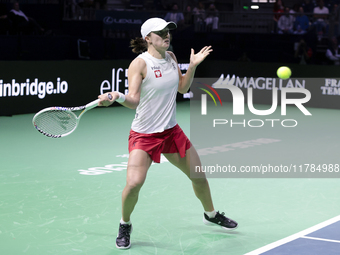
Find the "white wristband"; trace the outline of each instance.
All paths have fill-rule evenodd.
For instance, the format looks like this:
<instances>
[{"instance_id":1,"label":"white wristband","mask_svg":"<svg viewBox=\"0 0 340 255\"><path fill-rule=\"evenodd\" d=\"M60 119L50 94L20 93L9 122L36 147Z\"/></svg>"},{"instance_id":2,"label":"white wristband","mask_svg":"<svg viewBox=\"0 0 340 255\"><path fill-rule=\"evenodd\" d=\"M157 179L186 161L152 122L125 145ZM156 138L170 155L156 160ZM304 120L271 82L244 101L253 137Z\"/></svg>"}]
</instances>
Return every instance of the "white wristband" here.
<instances>
[{"instance_id":1,"label":"white wristband","mask_svg":"<svg viewBox=\"0 0 340 255\"><path fill-rule=\"evenodd\" d=\"M123 103L125 100L125 94L124 94L120 92L118 92L119 96L120 97L116 99L116 102L121 103Z\"/></svg>"}]
</instances>

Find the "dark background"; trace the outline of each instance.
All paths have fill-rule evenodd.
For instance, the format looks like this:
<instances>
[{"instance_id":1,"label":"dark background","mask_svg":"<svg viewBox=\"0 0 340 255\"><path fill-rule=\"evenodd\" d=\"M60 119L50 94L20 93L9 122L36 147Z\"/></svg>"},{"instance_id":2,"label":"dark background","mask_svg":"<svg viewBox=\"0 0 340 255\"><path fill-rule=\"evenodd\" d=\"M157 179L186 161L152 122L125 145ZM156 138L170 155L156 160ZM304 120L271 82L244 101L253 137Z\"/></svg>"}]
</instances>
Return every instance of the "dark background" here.
<instances>
[{"instance_id":1,"label":"dark background","mask_svg":"<svg viewBox=\"0 0 340 255\"><path fill-rule=\"evenodd\" d=\"M0 115L9 115L35 112L45 107L57 105L66 106L76 106L83 105L97 98L103 80L111 81L113 68L127 69L132 59L136 57L129 46L131 38L140 37L140 25L149 17L164 16L167 10L159 10L149 1L138 3L131 1L124 1L123 10L116 7L107 10L77 7L77 13L69 14L70 1L56 1L52 4L45 0L20 1L20 8L26 15L34 18L45 30L45 34L26 34L14 32L0 19L0 79L3 83L11 83L13 78L18 82L23 82L27 79L33 80L37 78L41 81L56 81L57 77L68 82L69 88L67 93L47 95L42 100L36 96L0 96ZM189 63L190 49L193 48L196 52L206 45L212 45L214 50L204 62L197 68L196 77L218 77L222 74L235 74L240 77L276 77L276 68L285 65L292 69L292 78L339 78L340 69L325 58L325 51L329 37L318 38L313 28L304 35L287 34L279 35L272 30L273 3L263 12L251 12L243 6L249 6L251 1L243 1L214 1L220 12L220 28L215 31L198 31L192 21L172 32L172 46L179 63ZM339 108L338 95L328 96L321 96L320 83L307 87L312 93L313 102L318 102L316 107ZM300 65L299 60L294 55L294 44L302 39L306 41L313 52L311 60L305 65ZM13 6L9 1L0 1L0 15L6 14ZM246 22L264 19L267 23L260 25L246 25ZM260 97L265 96L271 98L271 91L256 91ZM238 61L245 52L250 62ZM233 15L238 16L230 22L227 18ZM285 1L292 6L294 1ZM179 95L178 99L183 101L183 96ZM204 1L207 7L210 1ZM126 88L120 87L122 93Z\"/></svg>"}]
</instances>

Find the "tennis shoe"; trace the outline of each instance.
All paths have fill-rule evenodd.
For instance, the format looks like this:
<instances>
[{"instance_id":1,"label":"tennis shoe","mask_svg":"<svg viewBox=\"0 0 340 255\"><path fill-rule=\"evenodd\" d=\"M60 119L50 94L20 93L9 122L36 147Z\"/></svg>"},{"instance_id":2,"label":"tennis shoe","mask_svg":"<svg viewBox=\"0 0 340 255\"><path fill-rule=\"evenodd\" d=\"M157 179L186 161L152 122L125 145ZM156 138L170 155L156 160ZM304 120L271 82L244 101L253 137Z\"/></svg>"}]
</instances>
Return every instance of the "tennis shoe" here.
<instances>
[{"instance_id":1,"label":"tennis shoe","mask_svg":"<svg viewBox=\"0 0 340 255\"><path fill-rule=\"evenodd\" d=\"M208 215L204 213L204 215L203 220L204 224L214 226L221 226L223 229L230 230L236 229L238 227L238 223L233 220L228 218L224 216L225 214L223 211L221 214L218 212L217 212L214 218L209 218L209 216Z\"/></svg>"},{"instance_id":2,"label":"tennis shoe","mask_svg":"<svg viewBox=\"0 0 340 255\"><path fill-rule=\"evenodd\" d=\"M130 238L130 236L132 232L132 225L126 224L122 224L120 223L119 227L119 231L118 235L116 239L116 247L119 249L129 249L131 245Z\"/></svg>"}]
</instances>

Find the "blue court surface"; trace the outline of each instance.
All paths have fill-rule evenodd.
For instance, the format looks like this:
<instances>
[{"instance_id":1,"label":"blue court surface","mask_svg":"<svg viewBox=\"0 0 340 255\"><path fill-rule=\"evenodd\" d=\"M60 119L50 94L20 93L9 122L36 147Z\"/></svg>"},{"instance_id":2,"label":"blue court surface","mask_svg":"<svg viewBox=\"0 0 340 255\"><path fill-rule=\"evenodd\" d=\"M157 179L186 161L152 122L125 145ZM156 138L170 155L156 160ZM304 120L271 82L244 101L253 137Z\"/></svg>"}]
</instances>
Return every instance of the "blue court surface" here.
<instances>
[{"instance_id":1,"label":"blue court surface","mask_svg":"<svg viewBox=\"0 0 340 255\"><path fill-rule=\"evenodd\" d=\"M260 254L271 255L321 255L319 254L328 255L335 255L340 254L340 215L338 216L326 221L312 227L290 236L273 243L269 244L254 251L248 253L245 255L256 255Z\"/></svg>"}]
</instances>

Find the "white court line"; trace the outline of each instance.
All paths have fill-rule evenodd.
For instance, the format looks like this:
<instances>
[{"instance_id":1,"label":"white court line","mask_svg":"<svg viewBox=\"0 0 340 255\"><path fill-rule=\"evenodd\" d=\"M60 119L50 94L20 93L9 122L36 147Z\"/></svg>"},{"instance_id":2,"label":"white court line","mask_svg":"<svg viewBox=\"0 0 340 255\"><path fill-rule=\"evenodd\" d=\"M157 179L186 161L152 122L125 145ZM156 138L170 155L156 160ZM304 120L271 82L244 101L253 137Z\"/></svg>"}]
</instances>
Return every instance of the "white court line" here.
<instances>
[{"instance_id":1,"label":"white court line","mask_svg":"<svg viewBox=\"0 0 340 255\"><path fill-rule=\"evenodd\" d=\"M257 255L265 252L284 244L304 236L318 230L334 223L340 220L340 215L323 222L309 228L297 233L277 241L262 247L250 252L245 254L246 255Z\"/></svg>"},{"instance_id":2,"label":"white court line","mask_svg":"<svg viewBox=\"0 0 340 255\"><path fill-rule=\"evenodd\" d=\"M321 238L320 238L305 236L300 237L302 238L315 240L322 241L331 242L340 243L340 241L338 240L327 239Z\"/></svg>"}]
</instances>

